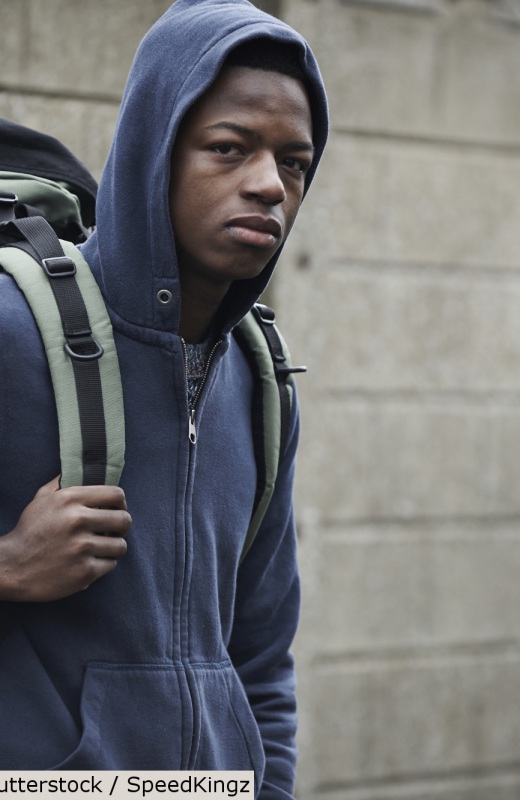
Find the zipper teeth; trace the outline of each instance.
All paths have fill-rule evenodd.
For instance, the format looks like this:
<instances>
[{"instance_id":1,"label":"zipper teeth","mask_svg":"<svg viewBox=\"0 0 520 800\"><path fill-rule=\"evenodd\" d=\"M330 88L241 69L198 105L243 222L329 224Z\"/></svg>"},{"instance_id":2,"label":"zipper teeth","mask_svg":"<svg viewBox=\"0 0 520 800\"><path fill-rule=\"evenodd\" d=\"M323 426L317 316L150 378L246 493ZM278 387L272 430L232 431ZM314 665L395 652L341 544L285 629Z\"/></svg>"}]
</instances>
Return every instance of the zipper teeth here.
<instances>
[{"instance_id":1,"label":"zipper teeth","mask_svg":"<svg viewBox=\"0 0 520 800\"><path fill-rule=\"evenodd\" d=\"M184 338L181 338L184 356L185 376L185 382L186 398L188 395L188 362L187 347Z\"/></svg>"},{"instance_id":2,"label":"zipper teeth","mask_svg":"<svg viewBox=\"0 0 520 800\"><path fill-rule=\"evenodd\" d=\"M207 359L205 368L204 373L198 388L191 404L190 405L190 411L193 411L195 408L200 395L203 389L208 375L211 362L215 352L222 342L221 338L214 345ZM183 341L185 350L186 360L186 376L187 374L187 353L186 346L184 340Z\"/></svg>"}]
</instances>

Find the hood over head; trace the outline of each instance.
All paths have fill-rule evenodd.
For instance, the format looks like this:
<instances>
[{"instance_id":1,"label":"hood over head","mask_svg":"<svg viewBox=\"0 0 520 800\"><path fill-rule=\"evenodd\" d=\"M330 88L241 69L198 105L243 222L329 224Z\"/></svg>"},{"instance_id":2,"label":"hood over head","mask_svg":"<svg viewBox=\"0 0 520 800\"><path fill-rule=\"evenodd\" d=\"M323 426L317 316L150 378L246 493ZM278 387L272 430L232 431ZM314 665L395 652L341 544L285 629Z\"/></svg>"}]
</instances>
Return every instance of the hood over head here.
<instances>
[{"instance_id":1,"label":"hood over head","mask_svg":"<svg viewBox=\"0 0 520 800\"><path fill-rule=\"evenodd\" d=\"M215 80L228 53L241 43L253 38L266 37L298 46L311 106L315 152L313 163L306 175L305 192L309 186L324 148L328 129L327 102L318 66L308 45L302 37L284 23L259 10L246 0L178 0L151 29L140 44L129 74L112 145L99 187L97 207L97 230L81 248L96 275L109 304L118 315L131 324L160 331L178 332L180 311L180 290L174 238L169 211L170 158L179 124L187 111ZM229 291L232 302L226 302L227 319L223 330L229 330L249 309L267 285L279 254L279 250L256 278L235 282ZM170 291L175 299L170 305L161 305L156 298L161 289Z\"/></svg>"}]
</instances>

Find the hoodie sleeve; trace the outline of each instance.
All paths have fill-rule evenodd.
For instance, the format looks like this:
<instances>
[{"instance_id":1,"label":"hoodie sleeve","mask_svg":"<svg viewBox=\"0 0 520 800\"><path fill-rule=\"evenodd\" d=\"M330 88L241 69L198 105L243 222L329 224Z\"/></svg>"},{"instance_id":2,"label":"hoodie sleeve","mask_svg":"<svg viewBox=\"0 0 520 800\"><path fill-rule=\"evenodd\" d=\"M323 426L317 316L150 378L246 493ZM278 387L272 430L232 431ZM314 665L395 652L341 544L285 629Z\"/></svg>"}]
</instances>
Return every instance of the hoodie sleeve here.
<instances>
[{"instance_id":1,"label":"hoodie sleeve","mask_svg":"<svg viewBox=\"0 0 520 800\"><path fill-rule=\"evenodd\" d=\"M243 684L262 737L266 761L264 777L258 800L290 800L293 796L296 755L295 737L296 729L296 709L294 667L290 647L297 627L300 601L299 577L296 553L296 539L292 500L292 493L299 424L297 405L295 400L287 448L279 468L276 486L270 505L254 543L239 571L234 625L229 650L231 658Z\"/></svg>"}]
</instances>

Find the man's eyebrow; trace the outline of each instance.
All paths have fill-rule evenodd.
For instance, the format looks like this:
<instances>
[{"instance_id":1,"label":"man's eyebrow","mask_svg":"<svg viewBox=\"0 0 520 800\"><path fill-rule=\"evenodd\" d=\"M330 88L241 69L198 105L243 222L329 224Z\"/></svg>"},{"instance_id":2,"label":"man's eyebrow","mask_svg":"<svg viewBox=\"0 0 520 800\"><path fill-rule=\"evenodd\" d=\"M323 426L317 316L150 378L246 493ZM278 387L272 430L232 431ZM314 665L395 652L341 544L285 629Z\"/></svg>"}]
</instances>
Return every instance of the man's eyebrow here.
<instances>
[{"instance_id":1,"label":"man's eyebrow","mask_svg":"<svg viewBox=\"0 0 520 800\"><path fill-rule=\"evenodd\" d=\"M259 139L260 135L255 131L246 127L230 121L222 121L205 127L206 130L215 130L222 129L234 131L243 135ZM308 151L313 153L315 148L311 142L298 140L296 141L288 142L285 146L287 149L303 151Z\"/></svg>"}]
</instances>

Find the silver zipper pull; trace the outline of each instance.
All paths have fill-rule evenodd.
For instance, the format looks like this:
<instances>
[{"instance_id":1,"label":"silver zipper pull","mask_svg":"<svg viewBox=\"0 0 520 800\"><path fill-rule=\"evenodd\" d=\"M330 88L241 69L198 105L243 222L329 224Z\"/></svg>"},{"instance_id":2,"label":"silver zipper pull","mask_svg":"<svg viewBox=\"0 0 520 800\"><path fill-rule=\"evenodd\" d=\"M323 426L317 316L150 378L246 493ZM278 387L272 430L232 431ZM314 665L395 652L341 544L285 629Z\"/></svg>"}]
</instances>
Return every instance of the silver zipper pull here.
<instances>
[{"instance_id":1,"label":"silver zipper pull","mask_svg":"<svg viewBox=\"0 0 520 800\"><path fill-rule=\"evenodd\" d=\"M189 439L192 444L196 444L197 437L195 423L195 408L191 407L189 410Z\"/></svg>"}]
</instances>

